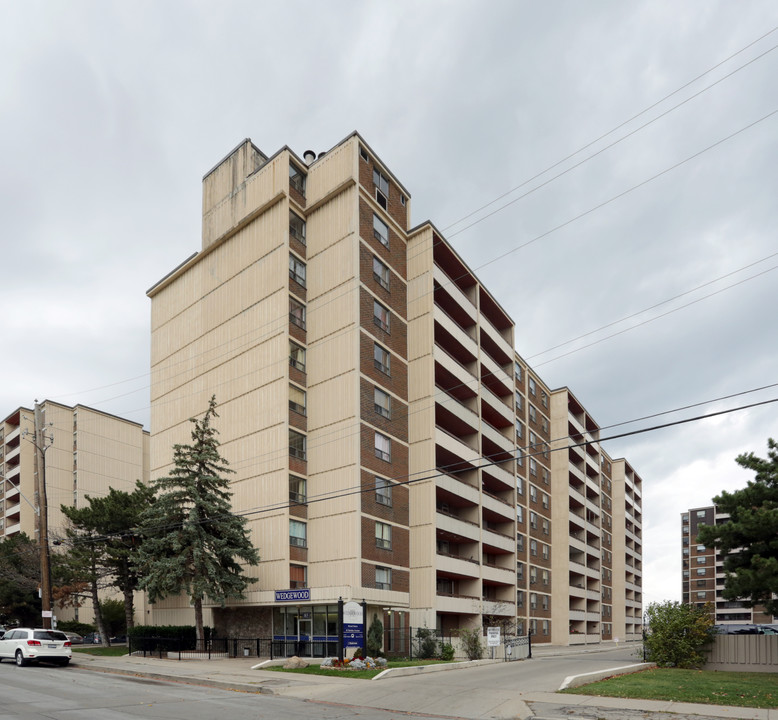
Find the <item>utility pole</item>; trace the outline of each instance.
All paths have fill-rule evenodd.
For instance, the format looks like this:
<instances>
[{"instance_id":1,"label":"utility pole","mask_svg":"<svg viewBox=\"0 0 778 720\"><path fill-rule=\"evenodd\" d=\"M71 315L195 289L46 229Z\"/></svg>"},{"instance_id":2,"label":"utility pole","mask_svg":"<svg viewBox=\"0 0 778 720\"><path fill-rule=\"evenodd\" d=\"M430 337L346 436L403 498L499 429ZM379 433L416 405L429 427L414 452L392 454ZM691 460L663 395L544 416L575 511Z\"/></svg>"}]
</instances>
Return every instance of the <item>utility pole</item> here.
<instances>
[{"instance_id":1,"label":"utility pole","mask_svg":"<svg viewBox=\"0 0 778 720\"><path fill-rule=\"evenodd\" d=\"M53 442L53 435L46 435L42 417L41 407L36 398L34 409L34 429L32 442L36 450L37 470L38 518L41 582L42 622L42 627L51 629L52 625L51 580L48 534L48 514L46 484L46 451Z\"/></svg>"}]
</instances>

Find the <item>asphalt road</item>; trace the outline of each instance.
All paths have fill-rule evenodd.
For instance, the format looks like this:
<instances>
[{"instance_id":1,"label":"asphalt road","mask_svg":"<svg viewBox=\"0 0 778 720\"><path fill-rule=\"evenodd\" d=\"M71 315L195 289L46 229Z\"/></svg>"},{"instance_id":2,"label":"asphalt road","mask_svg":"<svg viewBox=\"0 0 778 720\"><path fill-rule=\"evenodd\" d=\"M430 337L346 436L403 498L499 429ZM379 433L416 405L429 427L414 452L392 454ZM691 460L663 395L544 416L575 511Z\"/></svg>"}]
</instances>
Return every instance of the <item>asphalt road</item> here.
<instances>
[{"instance_id":1,"label":"asphalt road","mask_svg":"<svg viewBox=\"0 0 778 720\"><path fill-rule=\"evenodd\" d=\"M57 668L43 665L18 668L9 661L0 664L0 720L223 720L235 718L257 720L295 720L304 718L386 720L397 718L397 713L324 703L313 703L291 698L282 698L144 679L83 672L70 668ZM403 714L403 718L414 720L429 720L429 716Z\"/></svg>"}]
</instances>

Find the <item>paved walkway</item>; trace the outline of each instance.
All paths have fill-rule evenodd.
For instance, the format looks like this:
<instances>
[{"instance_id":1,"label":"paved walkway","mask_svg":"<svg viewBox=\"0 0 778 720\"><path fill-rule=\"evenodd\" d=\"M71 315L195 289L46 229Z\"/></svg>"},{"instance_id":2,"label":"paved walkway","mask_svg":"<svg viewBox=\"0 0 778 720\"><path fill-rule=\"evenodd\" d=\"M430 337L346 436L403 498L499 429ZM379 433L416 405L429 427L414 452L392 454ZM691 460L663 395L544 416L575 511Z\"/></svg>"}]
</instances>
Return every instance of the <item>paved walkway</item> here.
<instances>
[{"instance_id":1,"label":"paved walkway","mask_svg":"<svg viewBox=\"0 0 778 720\"><path fill-rule=\"evenodd\" d=\"M305 675L297 675L251 669L257 659L232 659L179 661L129 656L115 657L98 657L74 652L72 669L112 673L286 697L428 715L433 717L481 720L662 720L700 720L706 718L750 720L778 720L778 711L658 701L619 699L505 689L501 692L462 685L461 692L447 693L431 693L433 677L428 684L416 681L422 670L409 677L390 677L384 680L373 681ZM571 648L537 648L537 656L572 653ZM466 673L468 669L451 666L451 672Z\"/></svg>"}]
</instances>

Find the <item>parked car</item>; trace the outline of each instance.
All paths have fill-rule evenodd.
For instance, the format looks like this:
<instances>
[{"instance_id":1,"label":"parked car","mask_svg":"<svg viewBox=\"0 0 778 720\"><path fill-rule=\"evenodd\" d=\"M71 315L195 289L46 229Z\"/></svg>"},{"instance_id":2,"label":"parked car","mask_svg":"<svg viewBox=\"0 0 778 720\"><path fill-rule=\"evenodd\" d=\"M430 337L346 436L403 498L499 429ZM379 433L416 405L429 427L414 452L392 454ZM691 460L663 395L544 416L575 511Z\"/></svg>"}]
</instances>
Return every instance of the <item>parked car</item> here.
<instances>
[{"instance_id":1,"label":"parked car","mask_svg":"<svg viewBox=\"0 0 778 720\"><path fill-rule=\"evenodd\" d=\"M718 624L713 627L720 634L735 634L739 635L746 634L776 634L776 632L770 625L748 624L731 623L729 624Z\"/></svg>"},{"instance_id":2,"label":"parked car","mask_svg":"<svg viewBox=\"0 0 778 720\"><path fill-rule=\"evenodd\" d=\"M84 644L84 638L80 635L74 632L66 631L61 631L70 639L71 645Z\"/></svg>"},{"instance_id":3,"label":"parked car","mask_svg":"<svg viewBox=\"0 0 778 720\"><path fill-rule=\"evenodd\" d=\"M0 661L7 658L14 659L18 666L23 666L33 662L44 661L64 666L68 664L72 656L71 643L67 636L61 631L39 628L16 628L7 632L0 640Z\"/></svg>"},{"instance_id":4,"label":"parked car","mask_svg":"<svg viewBox=\"0 0 778 720\"><path fill-rule=\"evenodd\" d=\"M86 644L101 644L101 638L99 634L95 632L87 634L83 638L83 642Z\"/></svg>"}]
</instances>

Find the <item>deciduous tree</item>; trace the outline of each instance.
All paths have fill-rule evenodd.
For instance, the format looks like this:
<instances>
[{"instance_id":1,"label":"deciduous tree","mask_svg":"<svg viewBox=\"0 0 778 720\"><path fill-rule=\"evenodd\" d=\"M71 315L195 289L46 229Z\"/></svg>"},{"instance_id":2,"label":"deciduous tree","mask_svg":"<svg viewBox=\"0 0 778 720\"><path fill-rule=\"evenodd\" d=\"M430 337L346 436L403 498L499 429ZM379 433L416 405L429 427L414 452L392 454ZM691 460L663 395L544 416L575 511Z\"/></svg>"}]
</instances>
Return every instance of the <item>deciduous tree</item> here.
<instances>
[{"instance_id":1,"label":"deciduous tree","mask_svg":"<svg viewBox=\"0 0 778 720\"><path fill-rule=\"evenodd\" d=\"M661 603L651 603L646 610L647 620L647 630L644 640L644 645L647 659L661 667L693 668L702 666L706 659L702 651L705 645L712 641L712 620L710 607L697 607L673 601L666 601Z\"/></svg>"}]
</instances>

